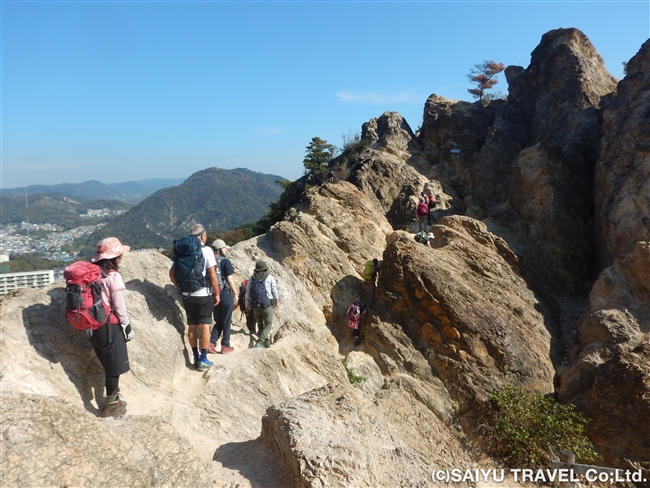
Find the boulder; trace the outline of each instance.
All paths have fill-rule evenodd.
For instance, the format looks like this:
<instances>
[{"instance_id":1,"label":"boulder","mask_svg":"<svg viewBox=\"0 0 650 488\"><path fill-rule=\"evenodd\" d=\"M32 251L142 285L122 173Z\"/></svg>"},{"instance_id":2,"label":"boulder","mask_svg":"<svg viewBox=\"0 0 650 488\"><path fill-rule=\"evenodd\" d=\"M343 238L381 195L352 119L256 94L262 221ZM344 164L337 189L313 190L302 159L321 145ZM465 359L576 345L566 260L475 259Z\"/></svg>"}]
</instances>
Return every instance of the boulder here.
<instances>
[{"instance_id":1,"label":"boulder","mask_svg":"<svg viewBox=\"0 0 650 488\"><path fill-rule=\"evenodd\" d=\"M433 248L417 243L410 234L396 232L390 236L380 276L378 299L371 307L375 321L366 333L369 338L369 348L385 375L407 373L434 386L440 381L456 403L460 415L475 413L492 391L508 384L545 393L552 392L554 368L549 353L553 339L545 324L545 317L537 309L541 306L519 274L517 258L504 241L486 230L486 226L470 217L444 217L432 230L435 236ZM397 336L389 332L399 320L402 332Z\"/></svg>"}]
</instances>

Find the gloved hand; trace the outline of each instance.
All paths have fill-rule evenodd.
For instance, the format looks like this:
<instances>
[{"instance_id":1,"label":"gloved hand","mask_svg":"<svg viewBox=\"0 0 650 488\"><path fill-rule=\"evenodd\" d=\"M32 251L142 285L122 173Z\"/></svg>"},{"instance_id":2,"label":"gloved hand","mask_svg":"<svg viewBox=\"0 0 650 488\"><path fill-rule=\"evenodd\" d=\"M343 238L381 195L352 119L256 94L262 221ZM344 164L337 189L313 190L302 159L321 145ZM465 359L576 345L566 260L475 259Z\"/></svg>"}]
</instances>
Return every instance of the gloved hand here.
<instances>
[{"instance_id":1,"label":"gloved hand","mask_svg":"<svg viewBox=\"0 0 650 488\"><path fill-rule=\"evenodd\" d=\"M121 324L126 342L127 342L131 341L134 337L134 333L129 323L126 324Z\"/></svg>"},{"instance_id":2,"label":"gloved hand","mask_svg":"<svg viewBox=\"0 0 650 488\"><path fill-rule=\"evenodd\" d=\"M93 335L93 330L92 328L88 328L87 330L86 328L86 333L89 338L91 338Z\"/></svg>"}]
</instances>

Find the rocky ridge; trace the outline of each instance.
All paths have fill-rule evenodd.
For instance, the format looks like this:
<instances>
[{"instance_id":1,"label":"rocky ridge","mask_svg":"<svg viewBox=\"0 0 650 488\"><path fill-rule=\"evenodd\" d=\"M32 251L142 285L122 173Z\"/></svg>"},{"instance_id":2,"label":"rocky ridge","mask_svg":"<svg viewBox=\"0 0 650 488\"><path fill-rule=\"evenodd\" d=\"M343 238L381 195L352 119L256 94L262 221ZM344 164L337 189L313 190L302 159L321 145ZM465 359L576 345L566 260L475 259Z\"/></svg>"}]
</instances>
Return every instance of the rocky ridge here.
<instances>
[{"instance_id":1,"label":"rocky ridge","mask_svg":"<svg viewBox=\"0 0 650 488\"><path fill-rule=\"evenodd\" d=\"M416 135L398 113L387 113L363 125L363 137L368 144L348 161L346 181L332 181L309 189L302 201L264 235L238 244L229 251L239 281L247 277L257 260L266 260L282 291L275 345L269 350L254 349L236 312L233 354L212 356L216 366L204 374L191 370L182 308L167 277L168 259L156 253L129 253L122 264L130 313L137 335L129 347L132 369L121 382L129 413L121 419L98 419L104 377L84 335L71 329L63 318L63 289L55 284L43 290L24 290L2 300L2 472L6 486L97 486L109 483L127 486L429 486L433 468L501 467L483 444L479 414L492 390L512 384L574 402L592 419L589 434L608 466L649 468L650 382L650 288L649 163L645 108L650 87L650 41L629 63L627 77L616 85L586 37L574 28L545 33L527 68L508 67L509 98L488 104L459 102L432 95L425 104L423 127ZM426 188L439 195L432 248L417 244L407 232L419 192ZM363 327L364 343L355 349L344 319L348 304L359 298L370 305ZM363 262L378 256L384 261L376 290L362 282ZM349 383L346 368L367 379L356 386ZM25 445L36 451L36 459L25 456Z\"/></svg>"}]
</instances>

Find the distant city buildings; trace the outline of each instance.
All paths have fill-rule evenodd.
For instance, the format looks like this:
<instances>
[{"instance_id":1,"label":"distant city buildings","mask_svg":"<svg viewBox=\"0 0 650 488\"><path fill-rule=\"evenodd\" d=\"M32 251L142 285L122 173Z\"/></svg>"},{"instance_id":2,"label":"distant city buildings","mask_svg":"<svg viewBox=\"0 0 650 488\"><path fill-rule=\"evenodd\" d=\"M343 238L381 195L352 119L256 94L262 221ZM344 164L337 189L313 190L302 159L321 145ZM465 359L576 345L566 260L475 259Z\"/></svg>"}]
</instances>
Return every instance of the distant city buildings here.
<instances>
[{"instance_id":1,"label":"distant city buildings","mask_svg":"<svg viewBox=\"0 0 650 488\"><path fill-rule=\"evenodd\" d=\"M0 253L5 255L18 254L37 253L46 259L64 261L71 261L77 257L77 253L60 251L63 246L71 244L77 238L91 234L106 224L104 223L79 227L63 232L56 232L57 226L53 224L32 224L24 222L20 224L9 224L0 229ZM34 231L47 231L48 233L45 237L21 234L23 230Z\"/></svg>"},{"instance_id":2,"label":"distant city buildings","mask_svg":"<svg viewBox=\"0 0 650 488\"><path fill-rule=\"evenodd\" d=\"M8 224L0 228L0 263L10 261L10 255L29 254L38 254L43 258L55 261L69 262L77 258L78 253L62 251L63 246L71 245L78 238L91 234L106 224L104 223L82 226L61 232L61 227L51 223L37 224L25 222L19 224ZM4 295L16 289L30 287L39 288L63 279L63 268L55 270L8 273L0 273L0 295ZM79 215L83 218L105 217L122 214L124 210L113 211L105 209L89 210L84 214ZM3 265L3 269L8 270L8 265Z\"/></svg>"},{"instance_id":3,"label":"distant city buildings","mask_svg":"<svg viewBox=\"0 0 650 488\"><path fill-rule=\"evenodd\" d=\"M38 271L15 273L6 273L0 274L0 295L4 295L14 290L30 287L39 288L46 286L54 282L54 271L50 270L48 271Z\"/></svg>"},{"instance_id":4,"label":"distant city buildings","mask_svg":"<svg viewBox=\"0 0 650 488\"><path fill-rule=\"evenodd\" d=\"M100 209L96 210L88 210L87 213L79 215L82 218L86 218L105 217L113 215L119 215L125 212L125 210L116 210L112 211L107 209Z\"/></svg>"}]
</instances>

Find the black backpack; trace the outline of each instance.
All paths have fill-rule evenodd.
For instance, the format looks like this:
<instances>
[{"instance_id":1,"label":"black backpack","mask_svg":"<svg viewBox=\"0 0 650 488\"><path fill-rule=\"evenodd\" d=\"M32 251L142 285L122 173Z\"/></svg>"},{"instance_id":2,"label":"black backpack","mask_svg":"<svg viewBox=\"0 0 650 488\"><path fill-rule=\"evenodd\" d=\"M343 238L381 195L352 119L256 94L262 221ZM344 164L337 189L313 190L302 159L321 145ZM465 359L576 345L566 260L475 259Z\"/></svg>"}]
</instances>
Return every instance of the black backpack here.
<instances>
[{"instance_id":1,"label":"black backpack","mask_svg":"<svg viewBox=\"0 0 650 488\"><path fill-rule=\"evenodd\" d=\"M209 287L209 283L207 277L203 275L205 268L205 260L202 251L202 243L196 236L185 236L175 240L173 246L173 250L174 272L180 293L189 293L195 292L205 287Z\"/></svg>"},{"instance_id":2,"label":"black backpack","mask_svg":"<svg viewBox=\"0 0 650 488\"><path fill-rule=\"evenodd\" d=\"M217 280L219 284L219 290L221 294L225 289L229 288L227 281L223 275L221 267L223 258L221 256L218 252L215 252L215 257L217 264L216 268Z\"/></svg>"},{"instance_id":3,"label":"black backpack","mask_svg":"<svg viewBox=\"0 0 650 488\"><path fill-rule=\"evenodd\" d=\"M264 281L257 280L251 279L250 292L250 296L251 304L252 308L266 308L269 304L269 300L267 295Z\"/></svg>"}]
</instances>

